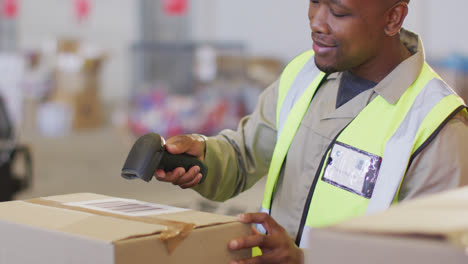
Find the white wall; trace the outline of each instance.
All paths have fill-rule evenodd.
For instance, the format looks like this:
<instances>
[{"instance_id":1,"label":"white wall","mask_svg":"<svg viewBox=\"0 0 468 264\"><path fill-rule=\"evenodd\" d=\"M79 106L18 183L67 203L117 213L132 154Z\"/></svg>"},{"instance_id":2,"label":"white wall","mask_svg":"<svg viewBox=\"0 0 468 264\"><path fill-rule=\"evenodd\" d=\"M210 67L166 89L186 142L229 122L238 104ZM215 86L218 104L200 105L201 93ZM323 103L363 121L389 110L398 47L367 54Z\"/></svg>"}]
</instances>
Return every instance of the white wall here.
<instances>
[{"instance_id":1,"label":"white wall","mask_svg":"<svg viewBox=\"0 0 468 264\"><path fill-rule=\"evenodd\" d=\"M193 15L193 33L195 39L215 39L224 41L235 40L241 40L248 44L251 53L258 55L272 55L286 60L290 59L302 51L311 48L307 14L308 1L302 0L287 1L280 0L203 0L192 2ZM405 26L421 35L428 57L437 58L456 51L468 54L468 34L465 28L468 24L466 13L468 9L468 0L410 0L410 11Z\"/></svg>"},{"instance_id":2,"label":"white wall","mask_svg":"<svg viewBox=\"0 0 468 264\"><path fill-rule=\"evenodd\" d=\"M287 61L293 58L303 51L311 48L310 32L307 15L308 1L263 0L203 0L203 1L192 1L193 15L193 37L200 40L237 41L241 41L248 45L250 53L254 55L259 55L274 56Z\"/></svg>"},{"instance_id":3,"label":"white wall","mask_svg":"<svg viewBox=\"0 0 468 264\"><path fill-rule=\"evenodd\" d=\"M78 24L73 14L72 0L21 0L20 17L18 25L20 47L25 48L38 48L44 40L59 36L76 37L89 41L105 49L108 54L109 58L103 68L102 77L102 94L105 100L111 100L126 96L130 77L129 52L129 46L136 37L137 9L135 0L93 0L92 14L84 24Z\"/></svg>"},{"instance_id":4,"label":"white wall","mask_svg":"<svg viewBox=\"0 0 468 264\"><path fill-rule=\"evenodd\" d=\"M110 55L103 74L103 96L107 101L127 96L131 75L129 46L137 39L138 29L138 0L95 0L91 18L82 26L77 25L72 14L71 0L21 0L21 9L19 27L20 42L22 47L37 47L46 37L63 35L82 37L106 48ZM191 38L195 40L238 41L246 43L250 54L259 55L274 56L287 61L303 51L311 48L310 31L308 24L307 12L308 0L190 0ZM411 0L410 13L405 26L419 33L422 37L429 57L440 57L458 49L468 55L468 36L465 32L466 18L464 13L468 8L468 0Z\"/></svg>"},{"instance_id":5,"label":"white wall","mask_svg":"<svg viewBox=\"0 0 468 264\"><path fill-rule=\"evenodd\" d=\"M110 100L127 97L131 75L129 46L138 38L138 0L94 0L90 19L80 26L73 17L72 0L22 0L19 24L19 43L22 48L38 48L45 39L60 36L67 36L78 37L95 43L105 48L109 53L109 59L104 68L102 83L102 94L105 100ZM246 43L251 54L258 55L274 56L287 61L311 46L307 18L307 1L261 0L250 1L246 0L202 0L190 2L191 38L197 41L214 40L224 42L233 41Z\"/></svg>"},{"instance_id":6,"label":"white wall","mask_svg":"<svg viewBox=\"0 0 468 264\"><path fill-rule=\"evenodd\" d=\"M442 1L436 0L411 0L410 5L410 11L406 26L420 34L422 38L425 47L426 53L429 58L439 58L447 55L453 52L459 52L468 55L468 32L466 29L468 22L466 14L466 10L468 10L468 1L464 0L446 0Z\"/></svg>"}]
</instances>

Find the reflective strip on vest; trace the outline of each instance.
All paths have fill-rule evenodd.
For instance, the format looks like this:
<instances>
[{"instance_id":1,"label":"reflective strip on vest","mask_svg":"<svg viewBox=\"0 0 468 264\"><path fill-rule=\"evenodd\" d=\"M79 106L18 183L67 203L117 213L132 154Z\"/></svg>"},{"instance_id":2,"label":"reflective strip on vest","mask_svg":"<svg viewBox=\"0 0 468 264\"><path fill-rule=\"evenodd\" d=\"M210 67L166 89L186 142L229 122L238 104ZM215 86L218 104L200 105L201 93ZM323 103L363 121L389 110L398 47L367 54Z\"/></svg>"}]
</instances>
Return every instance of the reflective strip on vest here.
<instances>
[{"instance_id":1,"label":"reflective strip on vest","mask_svg":"<svg viewBox=\"0 0 468 264\"><path fill-rule=\"evenodd\" d=\"M262 224L255 224L255 227L260 233L265 234L267 233L265 228L264 228ZM270 210L267 209L262 207L260 210L261 213L265 213L270 214Z\"/></svg>"},{"instance_id":2,"label":"reflective strip on vest","mask_svg":"<svg viewBox=\"0 0 468 264\"><path fill-rule=\"evenodd\" d=\"M313 82L320 72L320 70L316 67L315 62L314 56L312 56L307 62L301 70L297 76L288 92L286 97L282 104L279 116L278 125L277 140L278 140L288 117L293 107L307 89L312 82Z\"/></svg>"},{"instance_id":3,"label":"reflective strip on vest","mask_svg":"<svg viewBox=\"0 0 468 264\"><path fill-rule=\"evenodd\" d=\"M282 166L284 160L286 156L293 138L301 122L303 117L307 111L311 99L314 95L315 91L325 74L315 68L315 61L312 53L308 53L310 56L302 67L298 69L298 73L292 83L291 89L289 89L287 95L281 103L281 109L277 112L278 116L283 115L284 119L278 120L278 125L282 125L277 134L278 142L283 142L276 145L274 151L265 187L265 193L262 205L263 208L270 209L271 203L271 198L273 197L277 182ZM292 110L297 114L290 118L287 117Z\"/></svg>"},{"instance_id":4,"label":"reflective strip on vest","mask_svg":"<svg viewBox=\"0 0 468 264\"><path fill-rule=\"evenodd\" d=\"M410 110L403 121L388 142L386 143L381 166L372 197L367 208L367 214L379 212L388 208L391 204L403 178L407 169L408 163L411 156L415 138L420 127L425 118L433 108L445 97L454 93L440 79L434 79L429 82L417 96Z\"/></svg>"},{"instance_id":5,"label":"reflective strip on vest","mask_svg":"<svg viewBox=\"0 0 468 264\"><path fill-rule=\"evenodd\" d=\"M311 246L312 244L310 240L311 240L312 236L311 237L311 232L314 228L307 226L305 226L303 232L301 240L299 247L302 248L307 248Z\"/></svg>"}]
</instances>

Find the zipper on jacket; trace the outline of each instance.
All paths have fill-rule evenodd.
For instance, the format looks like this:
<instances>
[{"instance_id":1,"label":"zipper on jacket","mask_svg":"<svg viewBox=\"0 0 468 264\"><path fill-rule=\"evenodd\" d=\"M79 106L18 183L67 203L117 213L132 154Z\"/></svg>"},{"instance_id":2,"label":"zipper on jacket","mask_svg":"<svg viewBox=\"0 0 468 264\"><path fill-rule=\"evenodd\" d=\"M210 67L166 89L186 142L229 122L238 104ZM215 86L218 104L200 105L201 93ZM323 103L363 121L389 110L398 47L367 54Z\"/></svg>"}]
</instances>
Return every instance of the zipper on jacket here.
<instances>
[{"instance_id":1,"label":"zipper on jacket","mask_svg":"<svg viewBox=\"0 0 468 264\"><path fill-rule=\"evenodd\" d=\"M355 119L353 119L338 133L327 148L322 158L318 168L315 175L314 180L310 188L305 204L300 224L297 234L295 243L299 247L303 232L306 220L308 215L309 209L313 196L317 183L320 177L321 172L325 162L329 156L328 154L335 144L338 138L341 134L349 125Z\"/></svg>"}]
</instances>

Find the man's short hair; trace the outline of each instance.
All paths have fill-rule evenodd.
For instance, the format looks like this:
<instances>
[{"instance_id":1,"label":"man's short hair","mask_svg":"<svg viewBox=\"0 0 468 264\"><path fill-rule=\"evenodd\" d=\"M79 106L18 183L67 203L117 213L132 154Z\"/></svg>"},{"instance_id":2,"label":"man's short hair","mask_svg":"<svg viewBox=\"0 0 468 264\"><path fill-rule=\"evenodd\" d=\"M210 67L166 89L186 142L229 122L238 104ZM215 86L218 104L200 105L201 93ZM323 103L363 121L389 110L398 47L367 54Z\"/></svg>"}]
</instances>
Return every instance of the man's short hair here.
<instances>
[{"instance_id":1,"label":"man's short hair","mask_svg":"<svg viewBox=\"0 0 468 264\"><path fill-rule=\"evenodd\" d=\"M394 0L392 1L395 5L397 2L404 2L408 3L411 1L409 0Z\"/></svg>"},{"instance_id":2,"label":"man's short hair","mask_svg":"<svg viewBox=\"0 0 468 264\"><path fill-rule=\"evenodd\" d=\"M389 3L395 4L399 2L405 2L409 4L410 0L392 0L394 1L389 1Z\"/></svg>"}]
</instances>

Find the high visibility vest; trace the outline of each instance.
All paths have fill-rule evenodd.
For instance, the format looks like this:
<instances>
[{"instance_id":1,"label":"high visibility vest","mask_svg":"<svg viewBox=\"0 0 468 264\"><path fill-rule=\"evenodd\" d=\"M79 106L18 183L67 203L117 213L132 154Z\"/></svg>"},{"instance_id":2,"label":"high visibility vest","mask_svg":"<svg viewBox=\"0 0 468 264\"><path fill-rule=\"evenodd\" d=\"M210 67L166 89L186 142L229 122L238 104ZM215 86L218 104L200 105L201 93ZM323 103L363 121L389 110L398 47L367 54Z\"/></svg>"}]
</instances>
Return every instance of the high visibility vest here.
<instances>
[{"instance_id":1,"label":"high visibility vest","mask_svg":"<svg viewBox=\"0 0 468 264\"><path fill-rule=\"evenodd\" d=\"M312 228L324 227L353 217L382 211L398 200L398 191L409 164L453 116L461 111L467 112L464 101L452 91L428 65L424 64L416 81L405 91L396 104L392 105L379 95L373 99L336 137L325 152L308 194L296 242L300 247L306 247L308 234ZM281 169L291 143L313 97L326 75L315 66L313 50L299 56L288 65L281 76L279 88L277 108L277 120L278 138L269 170L261 211L269 213ZM370 196L366 196L351 189L334 184L324 178L324 172L329 164L334 150L343 146L351 152L360 153L377 157L379 166L375 172L376 176Z\"/></svg>"}]
</instances>

